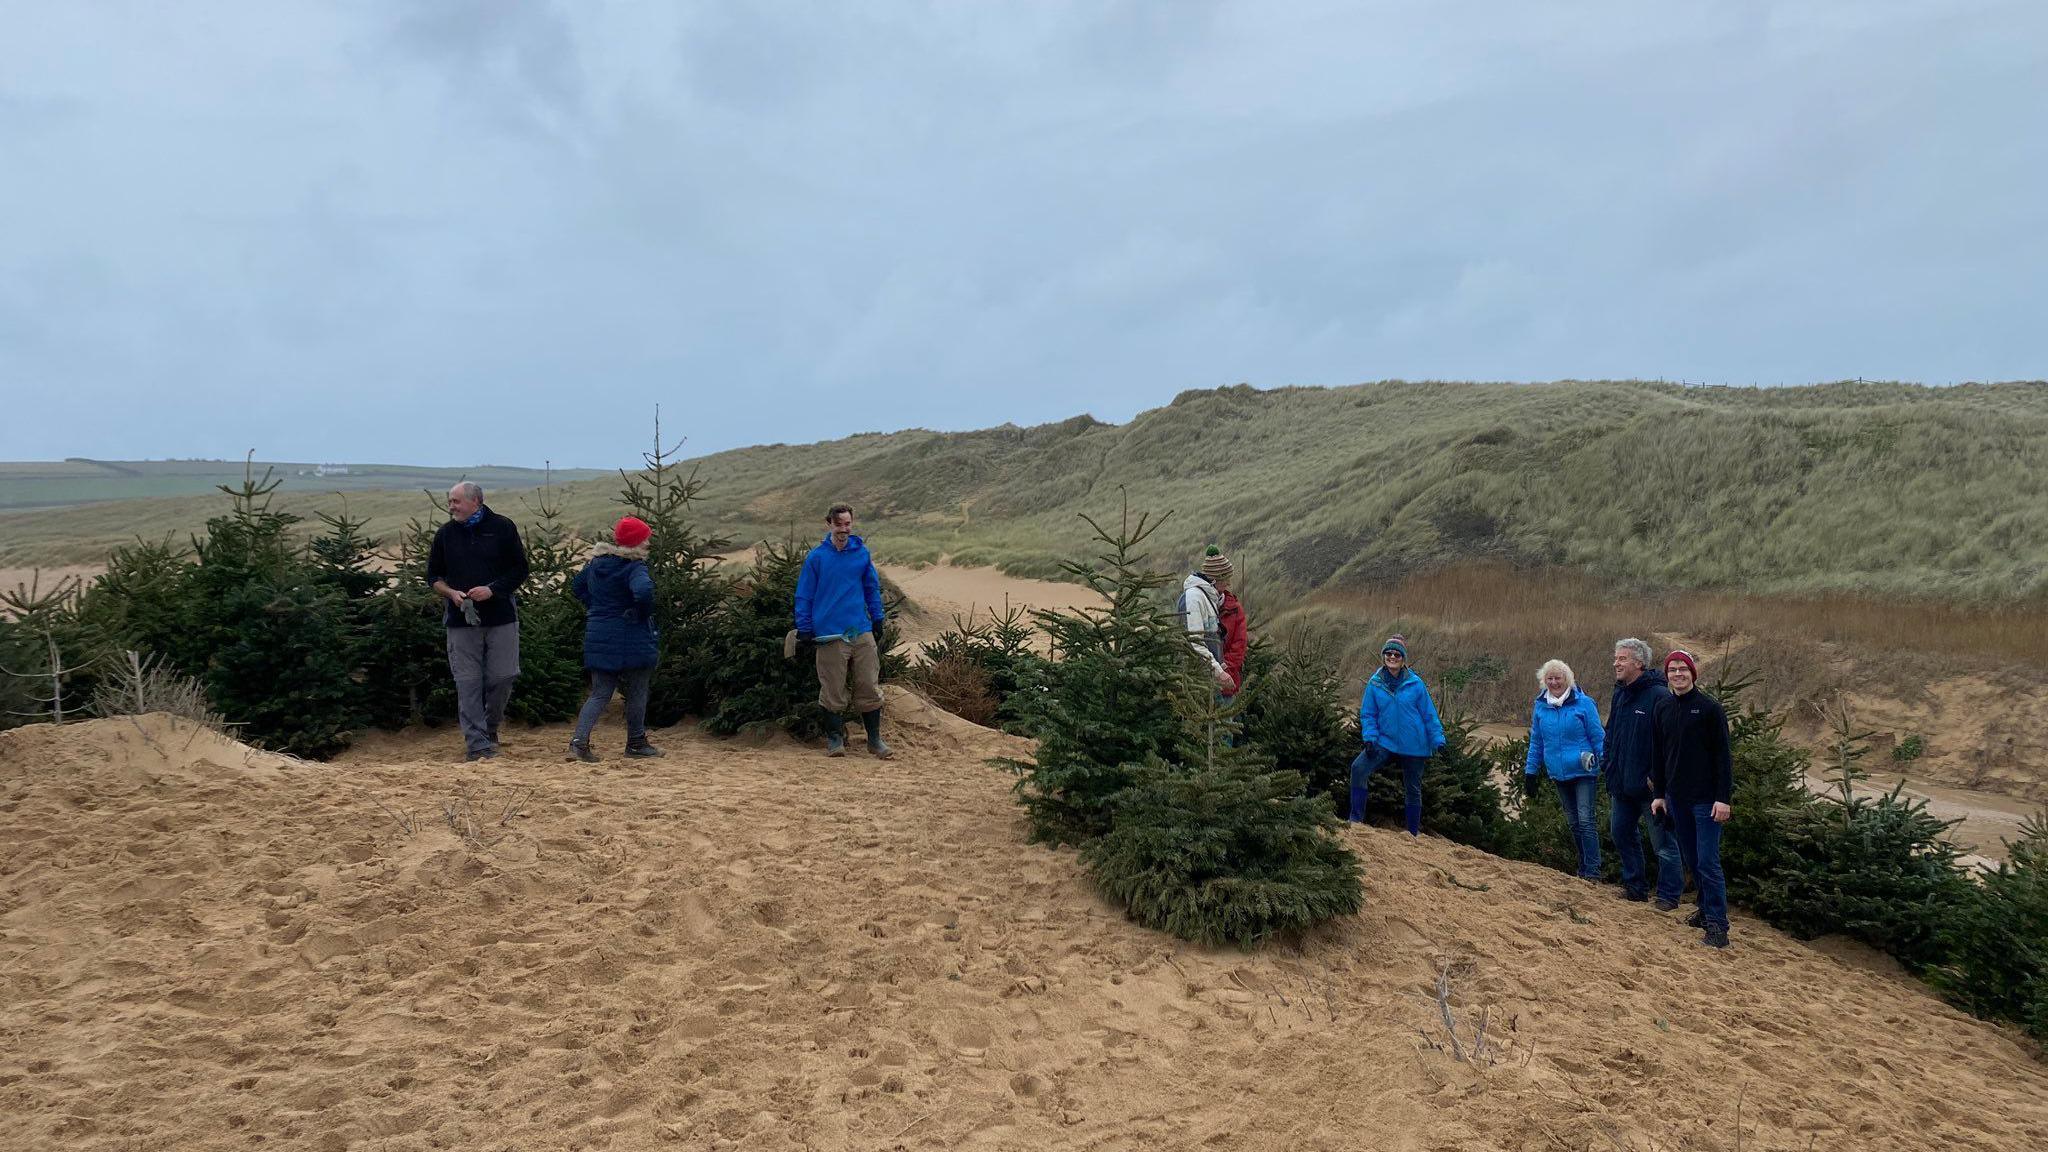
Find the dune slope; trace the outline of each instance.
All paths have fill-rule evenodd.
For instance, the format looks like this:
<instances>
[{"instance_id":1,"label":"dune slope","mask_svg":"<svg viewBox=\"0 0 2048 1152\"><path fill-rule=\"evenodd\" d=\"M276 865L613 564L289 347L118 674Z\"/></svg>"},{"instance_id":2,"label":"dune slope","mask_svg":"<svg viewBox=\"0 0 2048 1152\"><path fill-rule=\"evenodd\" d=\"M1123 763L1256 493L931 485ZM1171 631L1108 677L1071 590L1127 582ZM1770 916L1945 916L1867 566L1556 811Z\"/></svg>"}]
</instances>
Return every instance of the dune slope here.
<instances>
[{"instance_id":1,"label":"dune slope","mask_svg":"<svg viewBox=\"0 0 2048 1152\"><path fill-rule=\"evenodd\" d=\"M1430 839L1364 829L1347 833L1367 864L1367 912L1306 941L1253 954L1195 949L1130 925L1092 892L1071 853L1025 845L1005 777L982 760L1025 747L896 694L891 709L900 758L829 760L789 741L715 741L681 729L663 734L668 760L575 765L560 760L561 730L518 733L497 763L461 765L446 733L377 737L330 766L286 762L160 716L0 734L0 1109L11 1119L0 1145L25 1148L230 1148L1265 1149L2048 1148L2048 1070L2008 1033L1960 1015L1883 966L1794 942L1737 917L1735 949L1710 954L1675 920L1565 877ZM1466 1054L1484 1013L1486 1062L1453 1059L1433 991L1443 970Z\"/></svg>"}]
</instances>

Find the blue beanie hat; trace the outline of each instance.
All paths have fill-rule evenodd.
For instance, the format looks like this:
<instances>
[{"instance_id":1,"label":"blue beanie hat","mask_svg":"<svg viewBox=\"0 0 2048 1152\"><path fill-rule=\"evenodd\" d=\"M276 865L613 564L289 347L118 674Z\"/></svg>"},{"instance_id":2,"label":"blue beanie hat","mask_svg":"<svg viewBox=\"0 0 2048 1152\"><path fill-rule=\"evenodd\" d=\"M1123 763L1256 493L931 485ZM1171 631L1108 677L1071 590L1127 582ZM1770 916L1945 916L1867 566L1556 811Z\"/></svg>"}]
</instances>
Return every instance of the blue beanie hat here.
<instances>
[{"instance_id":1,"label":"blue beanie hat","mask_svg":"<svg viewBox=\"0 0 2048 1152\"><path fill-rule=\"evenodd\" d=\"M1388 652L1394 652L1400 655L1404 661L1408 658L1405 647L1405 638L1397 633L1388 639L1382 647L1382 655Z\"/></svg>"}]
</instances>

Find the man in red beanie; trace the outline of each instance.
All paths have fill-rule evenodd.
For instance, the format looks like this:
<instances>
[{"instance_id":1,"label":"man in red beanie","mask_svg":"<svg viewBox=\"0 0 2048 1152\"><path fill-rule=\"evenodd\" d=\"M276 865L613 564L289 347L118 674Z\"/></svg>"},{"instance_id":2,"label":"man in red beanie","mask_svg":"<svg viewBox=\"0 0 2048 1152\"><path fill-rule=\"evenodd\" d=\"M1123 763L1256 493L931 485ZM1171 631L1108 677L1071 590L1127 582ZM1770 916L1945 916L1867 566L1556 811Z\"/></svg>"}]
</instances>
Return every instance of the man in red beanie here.
<instances>
[{"instance_id":1,"label":"man in red beanie","mask_svg":"<svg viewBox=\"0 0 2048 1152\"><path fill-rule=\"evenodd\" d=\"M1668 813L1683 863L1698 881L1698 909L1687 924L1704 929L1703 943L1714 948L1728 947L1728 914L1720 850L1722 827L1731 817L1732 759L1728 722L1722 704L1697 687L1697 663L1690 653L1675 648L1666 658L1664 669L1671 695L1657 701L1653 717L1653 748L1651 770L1653 816Z\"/></svg>"}]
</instances>

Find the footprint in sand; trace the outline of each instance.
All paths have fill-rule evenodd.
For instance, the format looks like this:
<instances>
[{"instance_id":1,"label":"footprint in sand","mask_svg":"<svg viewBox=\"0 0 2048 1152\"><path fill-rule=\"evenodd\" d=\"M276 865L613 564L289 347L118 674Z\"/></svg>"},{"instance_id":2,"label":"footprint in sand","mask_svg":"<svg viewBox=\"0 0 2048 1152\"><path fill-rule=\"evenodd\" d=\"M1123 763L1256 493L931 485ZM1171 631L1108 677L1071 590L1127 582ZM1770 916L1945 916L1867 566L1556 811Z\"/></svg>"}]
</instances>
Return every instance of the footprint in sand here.
<instances>
[{"instance_id":1,"label":"footprint in sand","mask_svg":"<svg viewBox=\"0 0 2048 1152\"><path fill-rule=\"evenodd\" d=\"M955 1055L963 1063L978 1066L984 1064L992 1039L991 1029L977 1023L970 1023L954 1030L951 1038Z\"/></svg>"}]
</instances>

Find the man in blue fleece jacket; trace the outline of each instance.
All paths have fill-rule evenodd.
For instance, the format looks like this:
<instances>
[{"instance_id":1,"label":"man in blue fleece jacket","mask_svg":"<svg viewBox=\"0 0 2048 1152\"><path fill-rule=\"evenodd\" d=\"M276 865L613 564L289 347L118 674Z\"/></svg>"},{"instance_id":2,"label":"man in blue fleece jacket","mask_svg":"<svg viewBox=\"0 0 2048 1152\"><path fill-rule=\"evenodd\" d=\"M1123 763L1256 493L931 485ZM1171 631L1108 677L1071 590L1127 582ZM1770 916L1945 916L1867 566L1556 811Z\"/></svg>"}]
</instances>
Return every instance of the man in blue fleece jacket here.
<instances>
[{"instance_id":1,"label":"man in blue fleece jacket","mask_svg":"<svg viewBox=\"0 0 2048 1152\"><path fill-rule=\"evenodd\" d=\"M869 752L885 759L893 755L879 734L883 699L879 686L879 654L874 633L885 622L879 576L861 537L853 535L853 509L847 504L835 504L825 517L829 533L804 559L794 599L795 627L799 641L815 643L815 661L828 739L827 756L843 756L845 743L842 714L848 702L848 668L854 673L852 697L866 729Z\"/></svg>"}]
</instances>

